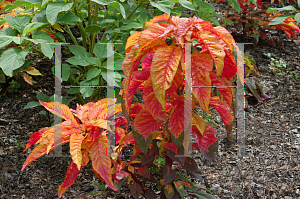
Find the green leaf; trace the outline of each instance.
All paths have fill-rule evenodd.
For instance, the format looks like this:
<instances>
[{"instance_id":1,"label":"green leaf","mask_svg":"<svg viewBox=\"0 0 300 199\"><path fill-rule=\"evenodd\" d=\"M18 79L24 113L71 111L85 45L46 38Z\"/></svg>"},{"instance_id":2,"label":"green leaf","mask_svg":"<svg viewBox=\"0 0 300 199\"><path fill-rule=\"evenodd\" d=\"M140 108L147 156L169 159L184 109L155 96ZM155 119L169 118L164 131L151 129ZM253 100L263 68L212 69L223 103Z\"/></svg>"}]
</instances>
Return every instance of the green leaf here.
<instances>
[{"instance_id":1,"label":"green leaf","mask_svg":"<svg viewBox=\"0 0 300 199\"><path fill-rule=\"evenodd\" d=\"M215 197L213 195L209 194L204 191L200 190L201 191L198 191L192 194L196 195L199 199L214 199Z\"/></svg>"},{"instance_id":2,"label":"green leaf","mask_svg":"<svg viewBox=\"0 0 300 199\"><path fill-rule=\"evenodd\" d=\"M0 48L1 48L11 43L12 42L12 38L6 37L0 37Z\"/></svg>"},{"instance_id":3,"label":"green leaf","mask_svg":"<svg viewBox=\"0 0 300 199\"><path fill-rule=\"evenodd\" d=\"M46 111L43 110L38 113L41 115L45 115L46 116L47 115Z\"/></svg>"},{"instance_id":4,"label":"green leaf","mask_svg":"<svg viewBox=\"0 0 300 199\"><path fill-rule=\"evenodd\" d=\"M32 20L32 22L39 22L46 23L47 22L46 15L45 17L46 10L44 9L41 11L37 12L34 16Z\"/></svg>"},{"instance_id":5,"label":"green leaf","mask_svg":"<svg viewBox=\"0 0 300 199\"><path fill-rule=\"evenodd\" d=\"M26 34L43 26L49 24L47 23L38 22L35 22L27 24L25 28L24 29L23 34Z\"/></svg>"},{"instance_id":6,"label":"green leaf","mask_svg":"<svg viewBox=\"0 0 300 199\"><path fill-rule=\"evenodd\" d=\"M32 101L28 103L24 106L23 110L24 109L32 108L37 106L41 106L41 104L40 103L35 101Z\"/></svg>"},{"instance_id":7,"label":"green leaf","mask_svg":"<svg viewBox=\"0 0 300 199\"><path fill-rule=\"evenodd\" d=\"M62 77L62 81L68 81L68 80L70 76L70 65L66 64L62 64L62 72L61 73Z\"/></svg>"},{"instance_id":8,"label":"green leaf","mask_svg":"<svg viewBox=\"0 0 300 199\"><path fill-rule=\"evenodd\" d=\"M1 69L0 71L0 83L6 83L5 75L3 71Z\"/></svg>"},{"instance_id":9,"label":"green leaf","mask_svg":"<svg viewBox=\"0 0 300 199\"><path fill-rule=\"evenodd\" d=\"M56 23L60 23L72 25L76 25L76 22L80 20L75 14L71 12L67 12L66 14L62 15L58 15L57 18Z\"/></svg>"},{"instance_id":10,"label":"green leaf","mask_svg":"<svg viewBox=\"0 0 300 199\"><path fill-rule=\"evenodd\" d=\"M100 75L101 71L101 70L95 67L94 67L90 69L89 70L87 73L87 78L86 79L87 81L92 79Z\"/></svg>"},{"instance_id":11,"label":"green leaf","mask_svg":"<svg viewBox=\"0 0 300 199\"><path fill-rule=\"evenodd\" d=\"M9 16L11 15L6 15L5 18L6 22L12 27L16 29L22 34L24 29L24 28L30 20L31 19L30 17L26 15L22 17L14 17L16 18Z\"/></svg>"},{"instance_id":12,"label":"green leaf","mask_svg":"<svg viewBox=\"0 0 300 199\"><path fill-rule=\"evenodd\" d=\"M160 1L150 1L150 4L154 7L158 8L161 11L169 15L170 15L171 11L171 9L174 5L175 3L170 1L164 0Z\"/></svg>"},{"instance_id":13,"label":"green leaf","mask_svg":"<svg viewBox=\"0 0 300 199\"><path fill-rule=\"evenodd\" d=\"M86 32L90 32L91 34L99 32L103 29L101 28L97 25L90 25L86 27L85 30Z\"/></svg>"},{"instance_id":14,"label":"green leaf","mask_svg":"<svg viewBox=\"0 0 300 199\"><path fill-rule=\"evenodd\" d=\"M271 23L268 24L270 25L275 25L280 24L285 21L288 17L283 17L277 16L279 17L275 17L271 22Z\"/></svg>"},{"instance_id":15,"label":"green leaf","mask_svg":"<svg viewBox=\"0 0 300 199\"><path fill-rule=\"evenodd\" d=\"M104 24L109 23L113 23L118 22L114 19L106 19L98 21L97 25L98 24Z\"/></svg>"},{"instance_id":16,"label":"green leaf","mask_svg":"<svg viewBox=\"0 0 300 199\"><path fill-rule=\"evenodd\" d=\"M1 57L0 58L0 69L1 67L6 76L13 76L13 70L14 70L22 66L25 62L25 58L29 51L29 49L27 46L25 49L15 48L11 48L2 53Z\"/></svg>"},{"instance_id":17,"label":"green leaf","mask_svg":"<svg viewBox=\"0 0 300 199\"><path fill-rule=\"evenodd\" d=\"M297 0L298 7L300 8L300 0Z\"/></svg>"},{"instance_id":18,"label":"green leaf","mask_svg":"<svg viewBox=\"0 0 300 199\"><path fill-rule=\"evenodd\" d=\"M50 59L52 58L54 51L55 44L46 44L46 42L51 43L53 43L54 42L52 38L47 34L43 32L38 33L33 39L27 39L29 40L36 44L39 44L39 42L41 46L41 50L45 56L46 56Z\"/></svg>"},{"instance_id":19,"label":"green leaf","mask_svg":"<svg viewBox=\"0 0 300 199\"><path fill-rule=\"evenodd\" d=\"M191 10L195 11L195 6L190 2L186 0L179 0L179 2L183 7L188 9Z\"/></svg>"},{"instance_id":20,"label":"green leaf","mask_svg":"<svg viewBox=\"0 0 300 199\"><path fill-rule=\"evenodd\" d=\"M42 101L45 102L51 102L49 100L49 96L45 95L47 94L42 93L38 93L36 96L37 99Z\"/></svg>"},{"instance_id":21,"label":"green leaf","mask_svg":"<svg viewBox=\"0 0 300 199\"><path fill-rule=\"evenodd\" d=\"M95 66L100 67L101 65L101 60L99 58L95 57L88 57L90 58L86 58L85 61Z\"/></svg>"},{"instance_id":22,"label":"green leaf","mask_svg":"<svg viewBox=\"0 0 300 199\"><path fill-rule=\"evenodd\" d=\"M49 2L49 0L42 0L42 5L40 6L44 6L45 4Z\"/></svg>"},{"instance_id":23,"label":"green leaf","mask_svg":"<svg viewBox=\"0 0 300 199\"><path fill-rule=\"evenodd\" d=\"M108 5L108 2L105 0L90 0L101 5Z\"/></svg>"},{"instance_id":24,"label":"green leaf","mask_svg":"<svg viewBox=\"0 0 300 199\"><path fill-rule=\"evenodd\" d=\"M83 98L90 97L93 93L94 89L95 88L90 86L95 86L99 85L99 78L100 80L99 76L97 77L96 77L88 81L85 80L80 82L80 92L83 96Z\"/></svg>"},{"instance_id":25,"label":"green leaf","mask_svg":"<svg viewBox=\"0 0 300 199\"><path fill-rule=\"evenodd\" d=\"M73 3L56 2L52 2L48 4L46 10L46 15L47 19L51 25L54 25L56 22L57 17L58 13L59 13L63 11L67 11L72 7Z\"/></svg>"},{"instance_id":26,"label":"green leaf","mask_svg":"<svg viewBox=\"0 0 300 199\"><path fill-rule=\"evenodd\" d=\"M199 0L195 0L195 3L201 8L209 9L213 9L214 10L215 9L214 6L209 3L208 3L204 1Z\"/></svg>"},{"instance_id":27,"label":"green leaf","mask_svg":"<svg viewBox=\"0 0 300 199\"><path fill-rule=\"evenodd\" d=\"M72 57L67 60L66 61L71 64L74 65L88 66L89 64L89 63L85 61L78 57L74 57L76 56Z\"/></svg>"},{"instance_id":28,"label":"green leaf","mask_svg":"<svg viewBox=\"0 0 300 199\"><path fill-rule=\"evenodd\" d=\"M300 13L297 13L294 18L296 21L300 23ZM299 7L300 7L300 6L299 5ZM300 0L299 0L299 1L300 1Z\"/></svg>"},{"instance_id":29,"label":"green leaf","mask_svg":"<svg viewBox=\"0 0 300 199\"><path fill-rule=\"evenodd\" d=\"M37 4L42 3L42 0L23 0L32 4Z\"/></svg>"},{"instance_id":30,"label":"green leaf","mask_svg":"<svg viewBox=\"0 0 300 199\"><path fill-rule=\"evenodd\" d=\"M112 53L107 56L107 44L102 44L96 43L94 47L94 53L97 57L101 59L102 58L106 58L112 56L114 52L110 52Z\"/></svg>"},{"instance_id":31,"label":"green leaf","mask_svg":"<svg viewBox=\"0 0 300 199\"><path fill-rule=\"evenodd\" d=\"M85 50L87 49L82 46L78 45L69 45L69 47L68 45L69 49L75 56L80 58L83 59L90 57L92 57L92 55Z\"/></svg>"},{"instance_id":32,"label":"green leaf","mask_svg":"<svg viewBox=\"0 0 300 199\"><path fill-rule=\"evenodd\" d=\"M135 22L129 24L128 25L122 26L120 30L127 30L138 29L142 29L143 27L143 25L139 23Z\"/></svg>"},{"instance_id":33,"label":"green leaf","mask_svg":"<svg viewBox=\"0 0 300 199\"><path fill-rule=\"evenodd\" d=\"M69 94L75 94L80 92L80 89L78 88L71 88L66 92Z\"/></svg>"},{"instance_id":34,"label":"green leaf","mask_svg":"<svg viewBox=\"0 0 300 199\"><path fill-rule=\"evenodd\" d=\"M124 19L126 19L126 13L124 8L121 3L117 2L110 2L112 3L108 3L108 5L113 7L119 11Z\"/></svg>"},{"instance_id":35,"label":"green leaf","mask_svg":"<svg viewBox=\"0 0 300 199\"><path fill-rule=\"evenodd\" d=\"M282 8L268 8L267 13L270 13L276 11L286 11L290 10L293 11L297 11L294 7L289 5L290 6L286 6Z\"/></svg>"},{"instance_id":36,"label":"green leaf","mask_svg":"<svg viewBox=\"0 0 300 199\"><path fill-rule=\"evenodd\" d=\"M238 0L228 0L229 5L233 8L239 13L240 13L241 9L241 8L238 2L236 1Z\"/></svg>"}]
</instances>

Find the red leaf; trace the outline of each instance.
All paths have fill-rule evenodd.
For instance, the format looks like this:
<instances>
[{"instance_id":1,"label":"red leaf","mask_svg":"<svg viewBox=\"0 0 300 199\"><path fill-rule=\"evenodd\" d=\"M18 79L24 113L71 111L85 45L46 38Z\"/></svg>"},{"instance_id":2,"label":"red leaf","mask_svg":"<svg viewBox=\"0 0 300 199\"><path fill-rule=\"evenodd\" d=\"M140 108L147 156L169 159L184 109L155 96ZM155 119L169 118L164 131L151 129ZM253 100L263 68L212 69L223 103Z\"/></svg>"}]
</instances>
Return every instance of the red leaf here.
<instances>
[{"instance_id":1,"label":"red leaf","mask_svg":"<svg viewBox=\"0 0 300 199\"><path fill-rule=\"evenodd\" d=\"M162 121L166 121L165 116L163 113L163 109L160 103L155 96L155 94L153 90L152 80L150 76L146 82L145 81L145 86L143 92L143 99L146 106L149 111L155 119L158 119Z\"/></svg>"},{"instance_id":2,"label":"red leaf","mask_svg":"<svg viewBox=\"0 0 300 199\"><path fill-rule=\"evenodd\" d=\"M137 114L137 115L134 120L134 127L138 132L140 134L144 137L145 140L147 140L149 136L160 128L162 124L156 121L148 110L144 109Z\"/></svg>"},{"instance_id":3,"label":"red leaf","mask_svg":"<svg viewBox=\"0 0 300 199\"><path fill-rule=\"evenodd\" d=\"M77 177L80 172L80 171L83 167L87 165L89 161L89 158L86 150L84 150L83 154L82 152L83 159L82 164L80 168L80 169L78 169L76 164L72 161L70 164L66 173L66 176L64 182L59 186L58 191L58 197L61 198L64 193L65 193L67 188L71 186Z\"/></svg>"},{"instance_id":4,"label":"red leaf","mask_svg":"<svg viewBox=\"0 0 300 199\"><path fill-rule=\"evenodd\" d=\"M47 127L45 127L36 132L31 135L29 140L27 144L26 145L26 146L23 152L24 152L30 147L34 144L42 137L43 133L47 131L49 128Z\"/></svg>"},{"instance_id":5,"label":"red leaf","mask_svg":"<svg viewBox=\"0 0 300 199\"><path fill-rule=\"evenodd\" d=\"M128 90L128 94L127 92L126 95L128 105L130 105L135 94L139 86L145 81L149 78L150 74L150 70L139 70L134 72L133 71L132 80L131 79L130 83Z\"/></svg>"},{"instance_id":6,"label":"red leaf","mask_svg":"<svg viewBox=\"0 0 300 199\"><path fill-rule=\"evenodd\" d=\"M152 62L154 54L153 52L151 53L150 53L144 57L143 61L142 62L142 68L145 69L150 69L151 67Z\"/></svg>"},{"instance_id":7,"label":"red leaf","mask_svg":"<svg viewBox=\"0 0 300 199\"><path fill-rule=\"evenodd\" d=\"M232 130L232 126L233 124L234 118L230 111L230 107L227 104L220 100L221 99L217 96L213 97L212 97L210 102L210 106L214 107L219 113L222 118L223 121L225 125L225 127L227 131L227 136L228 138Z\"/></svg>"},{"instance_id":8,"label":"red leaf","mask_svg":"<svg viewBox=\"0 0 300 199\"><path fill-rule=\"evenodd\" d=\"M214 128L206 124L205 129L203 137L202 135L194 125L192 128L192 130L193 134L197 136L197 138L195 138L197 144L193 144L193 147L200 148L198 149L203 149L208 152L209 152L207 148L218 140L215 135L216 135L216 132Z\"/></svg>"},{"instance_id":9,"label":"red leaf","mask_svg":"<svg viewBox=\"0 0 300 199\"><path fill-rule=\"evenodd\" d=\"M150 178L150 172L149 168L145 165L144 166L139 168L137 172L137 174L138 174L144 177L145 178L151 179Z\"/></svg>"},{"instance_id":10,"label":"red leaf","mask_svg":"<svg viewBox=\"0 0 300 199\"><path fill-rule=\"evenodd\" d=\"M171 114L169 122L169 128L176 139L177 138L178 138L184 130L186 128L187 128L192 119L191 117L189 118L187 117L191 114L187 114L185 117L185 112L191 112L192 114L192 106L186 106L185 108L185 98L184 96L180 96L176 94L170 96L170 100L174 108Z\"/></svg>"}]
</instances>

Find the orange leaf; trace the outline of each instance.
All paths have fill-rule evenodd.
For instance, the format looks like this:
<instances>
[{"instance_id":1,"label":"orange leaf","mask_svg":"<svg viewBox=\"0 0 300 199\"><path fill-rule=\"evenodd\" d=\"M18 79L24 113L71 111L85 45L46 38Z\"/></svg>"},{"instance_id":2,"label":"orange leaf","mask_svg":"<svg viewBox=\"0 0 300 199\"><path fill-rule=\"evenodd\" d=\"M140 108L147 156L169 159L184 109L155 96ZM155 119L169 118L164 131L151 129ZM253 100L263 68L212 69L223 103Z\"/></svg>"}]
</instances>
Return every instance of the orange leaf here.
<instances>
[{"instance_id":1,"label":"orange leaf","mask_svg":"<svg viewBox=\"0 0 300 199\"><path fill-rule=\"evenodd\" d=\"M167 198L168 199L169 199L173 198L174 194L175 194L173 186L171 184L167 184L164 188L164 192Z\"/></svg>"},{"instance_id":2,"label":"orange leaf","mask_svg":"<svg viewBox=\"0 0 300 199\"><path fill-rule=\"evenodd\" d=\"M67 121L71 122L77 129L79 126L72 113L68 106L64 104L60 104L60 103L56 101L54 102L43 102L40 100L39 102L50 112L66 120ZM61 113L59 113L55 110L58 110L61 109Z\"/></svg>"},{"instance_id":3,"label":"orange leaf","mask_svg":"<svg viewBox=\"0 0 300 199\"><path fill-rule=\"evenodd\" d=\"M33 85L32 81L32 77L26 74L22 74L23 79L28 83L28 84Z\"/></svg>"},{"instance_id":4,"label":"orange leaf","mask_svg":"<svg viewBox=\"0 0 300 199\"><path fill-rule=\"evenodd\" d=\"M33 67L28 67L28 68L23 71L26 71L28 74L36 76L39 75L43 76L38 70Z\"/></svg>"},{"instance_id":5,"label":"orange leaf","mask_svg":"<svg viewBox=\"0 0 300 199\"><path fill-rule=\"evenodd\" d=\"M45 154L46 154L47 150L48 142L49 144L51 135L50 134L44 139L43 140L38 146L34 148L27 158L22 167L21 171L23 171L31 162Z\"/></svg>"},{"instance_id":6,"label":"orange leaf","mask_svg":"<svg viewBox=\"0 0 300 199\"><path fill-rule=\"evenodd\" d=\"M206 123L201 116L197 115L198 114L193 113L192 118L193 116L193 122L201 134L203 135L204 133Z\"/></svg>"},{"instance_id":7,"label":"orange leaf","mask_svg":"<svg viewBox=\"0 0 300 199\"><path fill-rule=\"evenodd\" d=\"M164 21L168 22L170 20L170 16L168 14L165 14L161 15L153 17L153 19L151 19L148 23L148 25L150 25L154 23L161 22L159 21Z\"/></svg>"},{"instance_id":8,"label":"orange leaf","mask_svg":"<svg viewBox=\"0 0 300 199\"><path fill-rule=\"evenodd\" d=\"M95 171L103 178L108 186L112 189L116 191L116 189L113 182L112 183L111 164L111 159L109 155L107 155L107 140L106 136L102 135L99 135L99 137L93 144L89 150L90 157L92 161L92 166Z\"/></svg>"},{"instance_id":9,"label":"orange leaf","mask_svg":"<svg viewBox=\"0 0 300 199\"><path fill-rule=\"evenodd\" d=\"M126 54L130 52L132 47L136 45L138 45L138 41L140 36L143 31L139 32L137 32L131 35L127 40L125 48L125 52Z\"/></svg>"},{"instance_id":10,"label":"orange leaf","mask_svg":"<svg viewBox=\"0 0 300 199\"><path fill-rule=\"evenodd\" d=\"M225 54L224 50L222 46L217 38L217 36L210 33L212 32L209 31L200 31L197 33L199 37L201 42L203 42L204 45L207 50L208 48L209 53L213 59L214 61L218 77L222 72L224 67L224 62Z\"/></svg>"},{"instance_id":11,"label":"orange leaf","mask_svg":"<svg viewBox=\"0 0 300 199\"><path fill-rule=\"evenodd\" d=\"M137 114L137 115L134 120L134 127L138 132L140 134L147 140L149 136L160 128L162 124L156 121L148 110L144 109Z\"/></svg>"},{"instance_id":12,"label":"orange leaf","mask_svg":"<svg viewBox=\"0 0 300 199\"><path fill-rule=\"evenodd\" d=\"M166 28L162 26L157 23L153 23L145 30L141 33L139 39L138 43L140 47L142 47L146 44L150 44L151 43L155 40L159 38L162 38L160 37L165 35L164 34Z\"/></svg>"},{"instance_id":13,"label":"orange leaf","mask_svg":"<svg viewBox=\"0 0 300 199\"><path fill-rule=\"evenodd\" d=\"M72 134L70 138L70 154L72 155L72 159L73 161L77 166L78 170L79 170L81 166L82 160L81 146L83 141L85 137L83 135L79 134Z\"/></svg>"},{"instance_id":14,"label":"orange leaf","mask_svg":"<svg viewBox=\"0 0 300 199\"><path fill-rule=\"evenodd\" d=\"M165 107L165 93L168 88L172 85L172 82L177 70L182 53L182 49L179 47L171 46L167 46L169 47L161 47L156 50L153 59L151 69L150 71L153 84L153 89L157 99L161 103L162 107Z\"/></svg>"}]
</instances>

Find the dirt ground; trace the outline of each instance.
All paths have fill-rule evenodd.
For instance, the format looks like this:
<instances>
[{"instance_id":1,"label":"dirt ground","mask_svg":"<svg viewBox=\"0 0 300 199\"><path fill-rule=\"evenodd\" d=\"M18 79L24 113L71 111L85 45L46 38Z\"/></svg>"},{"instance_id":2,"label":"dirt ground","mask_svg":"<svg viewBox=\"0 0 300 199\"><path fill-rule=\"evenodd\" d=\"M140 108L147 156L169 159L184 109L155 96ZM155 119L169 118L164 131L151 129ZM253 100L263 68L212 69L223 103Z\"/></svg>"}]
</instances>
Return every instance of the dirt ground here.
<instances>
[{"instance_id":1,"label":"dirt ground","mask_svg":"<svg viewBox=\"0 0 300 199\"><path fill-rule=\"evenodd\" d=\"M291 199L300 198L300 163L299 159L300 143L300 84L289 75L282 76L274 75L268 66L271 60L262 54L271 53L274 58L282 60L289 64L284 72L295 71L300 72L300 40L290 39L281 31L276 31L276 48L263 40L255 49L252 45L246 45L245 51L251 53L255 58L258 69L258 78L263 85L272 89L267 94L271 98L261 103L255 103L245 113L245 156L239 159L236 152L236 133L232 132L229 141L226 137L225 128L217 129L219 141L219 150L216 163L211 163L203 158L199 153L194 152L194 157L199 166L199 174L203 178L205 186L214 193L216 198L278 198ZM47 59L39 60L35 57L34 65L44 76L32 77L35 82L33 87L24 82L17 93L9 93L0 99L0 198L48 199L57 198L57 189L64 179L67 168L71 161L71 157L54 157L44 156L34 161L21 173L21 167L32 148L24 153L22 152L31 134L49 124L48 118L44 115L38 115L39 111L46 110L42 107L37 107L30 109L22 109L29 101L36 101L36 94L42 92L49 96L54 95L54 79L51 70L53 63ZM89 163L81 172L74 183L62 198L102 198L101 193L91 196L86 196L89 192L100 191L90 183L97 181ZM110 194L108 198L131 198L128 187L124 187L120 193ZM221 118L217 116L217 122L221 124ZM68 144L62 148L67 151ZM196 198L190 195L185 198Z\"/></svg>"}]
</instances>

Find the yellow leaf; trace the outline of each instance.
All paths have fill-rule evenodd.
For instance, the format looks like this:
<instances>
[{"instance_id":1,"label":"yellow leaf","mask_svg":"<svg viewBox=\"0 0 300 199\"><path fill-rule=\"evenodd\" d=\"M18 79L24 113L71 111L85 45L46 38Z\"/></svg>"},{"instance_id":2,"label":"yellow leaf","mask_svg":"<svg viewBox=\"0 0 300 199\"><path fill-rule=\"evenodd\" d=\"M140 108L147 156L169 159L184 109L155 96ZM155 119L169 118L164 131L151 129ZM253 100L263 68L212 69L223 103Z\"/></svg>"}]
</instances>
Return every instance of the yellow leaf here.
<instances>
[{"instance_id":1,"label":"yellow leaf","mask_svg":"<svg viewBox=\"0 0 300 199\"><path fill-rule=\"evenodd\" d=\"M59 24L55 23L53 26L55 29L61 32L64 32L62 28L61 28Z\"/></svg>"},{"instance_id":2,"label":"yellow leaf","mask_svg":"<svg viewBox=\"0 0 300 199\"><path fill-rule=\"evenodd\" d=\"M32 81L32 77L26 74L23 75L22 73L23 80L24 79L28 84L33 85Z\"/></svg>"},{"instance_id":3,"label":"yellow leaf","mask_svg":"<svg viewBox=\"0 0 300 199\"><path fill-rule=\"evenodd\" d=\"M28 74L36 76L39 75L43 76L38 70L33 67L28 67L28 68L23 71L26 71Z\"/></svg>"}]
</instances>

